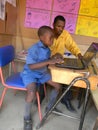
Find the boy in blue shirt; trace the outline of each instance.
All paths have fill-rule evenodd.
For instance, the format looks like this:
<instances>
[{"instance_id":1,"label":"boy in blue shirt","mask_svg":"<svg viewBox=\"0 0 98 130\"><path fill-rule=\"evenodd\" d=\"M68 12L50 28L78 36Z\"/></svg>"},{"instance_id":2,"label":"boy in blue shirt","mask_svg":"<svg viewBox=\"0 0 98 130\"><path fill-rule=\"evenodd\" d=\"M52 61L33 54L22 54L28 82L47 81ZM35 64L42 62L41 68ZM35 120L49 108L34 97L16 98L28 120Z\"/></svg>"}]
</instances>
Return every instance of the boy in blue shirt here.
<instances>
[{"instance_id":1,"label":"boy in blue shirt","mask_svg":"<svg viewBox=\"0 0 98 130\"><path fill-rule=\"evenodd\" d=\"M54 87L54 91L53 89L50 95L50 100L47 107L48 111L50 109L56 100L56 99L61 87L61 85L52 81L51 78L50 71L49 73L48 66L49 64L53 64L57 63L62 62L62 59L58 59L50 58L51 52L50 54L50 50L51 49L47 48L53 44L54 35L53 32L51 28L47 26L43 26L38 29L38 34L40 41L35 44L31 46L28 50L28 54L27 56L26 63L22 72L21 71L21 76L25 85L27 89L27 95L25 101L26 102L25 106L24 123L24 130L32 130L32 121L31 114L32 100L34 99L36 90L36 83L40 82L41 84L46 83Z\"/></svg>"}]
</instances>

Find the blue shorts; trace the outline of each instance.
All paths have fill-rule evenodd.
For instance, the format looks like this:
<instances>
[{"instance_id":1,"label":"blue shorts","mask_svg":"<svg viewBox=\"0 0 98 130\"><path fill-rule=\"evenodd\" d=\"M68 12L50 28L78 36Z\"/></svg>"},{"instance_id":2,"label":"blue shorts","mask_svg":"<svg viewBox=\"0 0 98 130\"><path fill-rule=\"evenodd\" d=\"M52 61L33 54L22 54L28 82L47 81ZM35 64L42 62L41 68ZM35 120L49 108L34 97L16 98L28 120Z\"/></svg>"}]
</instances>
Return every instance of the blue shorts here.
<instances>
[{"instance_id":1,"label":"blue shorts","mask_svg":"<svg viewBox=\"0 0 98 130\"><path fill-rule=\"evenodd\" d=\"M48 72L47 72L43 74L34 73L32 74L26 74L23 72L22 71L21 75L23 82L25 85L26 86L32 83L39 83L43 84L48 81L51 80L51 74Z\"/></svg>"}]
</instances>

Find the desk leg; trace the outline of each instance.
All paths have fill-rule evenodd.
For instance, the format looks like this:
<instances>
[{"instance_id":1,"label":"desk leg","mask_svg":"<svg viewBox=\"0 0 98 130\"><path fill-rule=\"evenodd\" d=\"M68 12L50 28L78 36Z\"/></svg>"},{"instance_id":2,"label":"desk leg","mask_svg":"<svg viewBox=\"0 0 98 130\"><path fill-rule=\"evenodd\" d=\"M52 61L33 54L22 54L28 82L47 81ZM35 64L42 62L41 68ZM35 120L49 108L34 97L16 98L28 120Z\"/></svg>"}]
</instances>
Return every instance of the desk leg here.
<instances>
[{"instance_id":1,"label":"desk leg","mask_svg":"<svg viewBox=\"0 0 98 130\"><path fill-rule=\"evenodd\" d=\"M77 130L82 130L84 120L86 109L87 104L88 100L89 92L90 88L90 84L88 80L87 79L87 78L80 77L76 77L76 78L72 80L72 81L67 88L59 98L53 106L44 116L41 121L37 126L36 129L39 129L44 123L47 118L52 112L53 110L61 100L64 96L70 89L74 84L75 82L79 80L83 80L86 84L87 85L85 99L82 112L81 115L80 124L79 125L79 129ZM60 113L59 114L60 116ZM62 113L61 114L62 116Z\"/></svg>"},{"instance_id":2,"label":"desk leg","mask_svg":"<svg viewBox=\"0 0 98 130\"><path fill-rule=\"evenodd\" d=\"M82 130L84 120L86 111L87 104L89 99L89 95L90 89L86 88L86 92L85 99L82 111L80 119L79 130Z\"/></svg>"}]
</instances>

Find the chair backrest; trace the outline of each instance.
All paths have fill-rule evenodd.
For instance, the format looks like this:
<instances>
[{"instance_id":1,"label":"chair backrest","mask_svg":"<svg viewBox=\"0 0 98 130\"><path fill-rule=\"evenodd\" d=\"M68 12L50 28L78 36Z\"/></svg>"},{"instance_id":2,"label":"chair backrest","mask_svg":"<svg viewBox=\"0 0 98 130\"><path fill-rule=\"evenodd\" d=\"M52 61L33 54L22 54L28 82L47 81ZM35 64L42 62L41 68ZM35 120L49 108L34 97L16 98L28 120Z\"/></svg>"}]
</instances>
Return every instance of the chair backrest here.
<instances>
[{"instance_id":1,"label":"chair backrest","mask_svg":"<svg viewBox=\"0 0 98 130\"><path fill-rule=\"evenodd\" d=\"M13 46L11 45L6 46L0 47L0 67L2 67L6 65L12 61L15 57L15 50Z\"/></svg>"}]
</instances>

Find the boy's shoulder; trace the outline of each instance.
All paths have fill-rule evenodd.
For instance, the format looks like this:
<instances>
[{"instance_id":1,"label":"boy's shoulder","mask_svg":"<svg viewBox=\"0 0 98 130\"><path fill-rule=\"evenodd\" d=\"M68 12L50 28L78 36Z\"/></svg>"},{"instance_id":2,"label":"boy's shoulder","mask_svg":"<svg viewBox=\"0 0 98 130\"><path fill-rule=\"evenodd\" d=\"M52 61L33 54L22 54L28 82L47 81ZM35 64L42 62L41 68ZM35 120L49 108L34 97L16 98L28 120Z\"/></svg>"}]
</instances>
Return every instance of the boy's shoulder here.
<instances>
[{"instance_id":1,"label":"boy's shoulder","mask_svg":"<svg viewBox=\"0 0 98 130\"><path fill-rule=\"evenodd\" d=\"M37 48L42 48L43 47L43 43L41 41L37 41L39 42L33 44L32 46L28 48L28 52L35 51L36 50L40 50Z\"/></svg>"},{"instance_id":2,"label":"boy's shoulder","mask_svg":"<svg viewBox=\"0 0 98 130\"><path fill-rule=\"evenodd\" d=\"M38 47L40 43L40 41L39 41L35 43L31 46L30 46L28 50Z\"/></svg>"},{"instance_id":3,"label":"boy's shoulder","mask_svg":"<svg viewBox=\"0 0 98 130\"><path fill-rule=\"evenodd\" d=\"M61 37L65 37L63 38L71 36L69 32L67 30L63 30L62 35L61 33Z\"/></svg>"},{"instance_id":4,"label":"boy's shoulder","mask_svg":"<svg viewBox=\"0 0 98 130\"><path fill-rule=\"evenodd\" d=\"M63 34L67 34L66 35L70 33L66 30L63 30Z\"/></svg>"}]
</instances>

